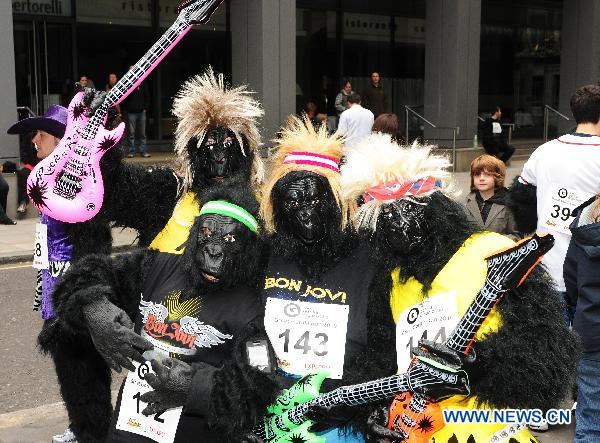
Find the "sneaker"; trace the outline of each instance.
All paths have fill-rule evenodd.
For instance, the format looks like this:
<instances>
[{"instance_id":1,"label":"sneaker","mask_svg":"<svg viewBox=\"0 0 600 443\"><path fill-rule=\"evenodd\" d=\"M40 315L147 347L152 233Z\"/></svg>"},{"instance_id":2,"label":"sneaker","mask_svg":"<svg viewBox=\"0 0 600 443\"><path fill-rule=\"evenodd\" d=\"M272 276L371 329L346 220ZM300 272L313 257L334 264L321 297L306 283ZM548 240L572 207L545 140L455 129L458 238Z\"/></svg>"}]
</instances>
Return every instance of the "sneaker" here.
<instances>
[{"instance_id":1,"label":"sneaker","mask_svg":"<svg viewBox=\"0 0 600 443\"><path fill-rule=\"evenodd\" d=\"M151 156L151 154L150 154L146 152L145 152L141 154L141 157L146 158L152 157Z\"/></svg>"},{"instance_id":2,"label":"sneaker","mask_svg":"<svg viewBox=\"0 0 600 443\"><path fill-rule=\"evenodd\" d=\"M548 421L544 420L536 424L530 424L528 425L529 429L535 432L544 432L548 431L549 427L547 422Z\"/></svg>"},{"instance_id":3,"label":"sneaker","mask_svg":"<svg viewBox=\"0 0 600 443\"><path fill-rule=\"evenodd\" d=\"M52 443L77 443L76 437L75 436L72 431L68 428L63 434L53 436L53 438Z\"/></svg>"},{"instance_id":4,"label":"sneaker","mask_svg":"<svg viewBox=\"0 0 600 443\"><path fill-rule=\"evenodd\" d=\"M17 223L8 217L4 215L5 216L0 217L0 224L3 225L16 225Z\"/></svg>"},{"instance_id":5,"label":"sneaker","mask_svg":"<svg viewBox=\"0 0 600 443\"><path fill-rule=\"evenodd\" d=\"M132 153L128 153L127 156L129 158L134 158L134 154Z\"/></svg>"},{"instance_id":6,"label":"sneaker","mask_svg":"<svg viewBox=\"0 0 600 443\"><path fill-rule=\"evenodd\" d=\"M17 212L19 214L24 214L26 211L27 207L27 203L26 202L22 202L18 205Z\"/></svg>"}]
</instances>

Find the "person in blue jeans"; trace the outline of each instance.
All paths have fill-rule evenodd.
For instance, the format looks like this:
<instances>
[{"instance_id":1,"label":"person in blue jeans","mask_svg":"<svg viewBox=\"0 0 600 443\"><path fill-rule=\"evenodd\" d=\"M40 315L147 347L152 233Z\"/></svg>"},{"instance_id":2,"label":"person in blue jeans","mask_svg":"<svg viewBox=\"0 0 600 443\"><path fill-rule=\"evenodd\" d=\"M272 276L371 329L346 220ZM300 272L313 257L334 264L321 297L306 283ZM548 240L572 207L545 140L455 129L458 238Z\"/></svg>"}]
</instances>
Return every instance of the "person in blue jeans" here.
<instances>
[{"instance_id":1,"label":"person in blue jeans","mask_svg":"<svg viewBox=\"0 0 600 443\"><path fill-rule=\"evenodd\" d=\"M593 198L580 210L579 214L570 226L572 236L564 264L563 270L569 306L576 306L573 322L573 329L580 335L583 346L583 355L579 364L577 383L578 387L576 415L576 432L574 443L590 443L600 441L600 198Z\"/></svg>"},{"instance_id":2,"label":"person in blue jeans","mask_svg":"<svg viewBox=\"0 0 600 443\"><path fill-rule=\"evenodd\" d=\"M128 139L129 143L128 152L128 157L133 158L136 152L136 143L139 148L140 155L143 157L151 157L147 151L146 140L146 111L149 105L149 94L145 84L140 84L132 91L124 101L122 107L127 114L128 128Z\"/></svg>"}]
</instances>

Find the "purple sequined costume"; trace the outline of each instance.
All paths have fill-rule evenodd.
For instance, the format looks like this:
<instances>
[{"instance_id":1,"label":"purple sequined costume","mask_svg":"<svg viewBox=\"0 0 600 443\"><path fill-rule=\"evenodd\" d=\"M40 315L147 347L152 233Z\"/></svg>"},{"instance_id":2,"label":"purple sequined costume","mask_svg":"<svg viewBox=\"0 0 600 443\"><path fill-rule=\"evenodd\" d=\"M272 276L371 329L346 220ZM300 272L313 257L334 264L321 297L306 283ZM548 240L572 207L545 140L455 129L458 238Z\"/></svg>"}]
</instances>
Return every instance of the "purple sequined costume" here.
<instances>
[{"instance_id":1,"label":"purple sequined costume","mask_svg":"<svg viewBox=\"0 0 600 443\"><path fill-rule=\"evenodd\" d=\"M47 234L48 252L49 268L41 270L41 297L42 319L47 320L55 317L55 314L52 301L52 291L57 280L69 267L73 249L71 240L66 232L64 223L42 214L40 218L41 223L47 225Z\"/></svg>"}]
</instances>

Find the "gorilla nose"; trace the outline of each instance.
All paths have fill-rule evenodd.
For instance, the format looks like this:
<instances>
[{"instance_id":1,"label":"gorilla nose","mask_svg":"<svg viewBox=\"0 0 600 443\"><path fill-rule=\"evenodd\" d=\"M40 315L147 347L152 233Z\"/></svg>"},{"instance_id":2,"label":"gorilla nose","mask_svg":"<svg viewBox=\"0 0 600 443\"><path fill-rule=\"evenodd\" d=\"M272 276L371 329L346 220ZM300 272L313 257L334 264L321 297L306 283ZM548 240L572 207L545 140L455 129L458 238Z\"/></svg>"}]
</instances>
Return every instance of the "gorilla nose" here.
<instances>
[{"instance_id":1,"label":"gorilla nose","mask_svg":"<svg viewBox=\"0 0 600 443\"><path fill-rule=\"evenodd\" d=\"M214 244L208 244L206 248L206 252L210 257L211 259L216 260L222 258L223 254L223 250L222 250L221 246Z\"/></svg>"}]
</instances>

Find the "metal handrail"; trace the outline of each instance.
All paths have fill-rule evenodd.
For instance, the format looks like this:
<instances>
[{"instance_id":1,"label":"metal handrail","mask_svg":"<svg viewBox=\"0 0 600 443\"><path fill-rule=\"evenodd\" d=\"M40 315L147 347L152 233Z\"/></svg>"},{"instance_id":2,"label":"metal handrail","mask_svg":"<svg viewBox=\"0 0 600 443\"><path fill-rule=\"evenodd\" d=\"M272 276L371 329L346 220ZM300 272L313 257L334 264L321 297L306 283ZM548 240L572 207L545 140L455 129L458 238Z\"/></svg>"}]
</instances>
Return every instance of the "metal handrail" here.
<instances>
[{"instance_id":1,"label":"metal handrail","mask_svg":"<svg viewBox=\"0 0 600 443\"><path fill-rule=\"evenodd\" d=\"M512 132L513 132L516 125L513 123L501 123L501 126L507 126L509 127L508 142L506 142L510 145L511 144L512 136Z\"/></svg>"},{"instance_id":2,"label":"metal handrail","mask_svg":"<svg viewBox=\"0 0 600 443\"><path fill-rule=\"evenodd\" d=\"M548 123L549 111L551 111L560 117L567 121L571 121L571 118L568 117L556 109L546 104L544 106L544 128L543 136L544 142L548 141Z\"/></svg>"},{"instance_id":3,"label":"metal handrail","mask_svg":"<svg viewBox=\"0 0 600 443\"><path fill-rule=\"evenodd\" d=\"M426 119L426 118L407 105L404 105L406 116L405 127L406 131L405 133L407 145L409 142L409 112L413 114L418 118L429 125L431 127L437 129L448 129L453 131L452 156L452 171L455 172L456 164L456 138L459 127L449 127L439 126Z\"/></svg>"},{"instance_id":4,"label":"metal handrail","mask_svg":"<svg viewBox=\"0 0 600 443\"><path fill-rule=\"evenodd\" d=\"M37 115L27 106L18 106L15 108L19 111L23 110L28 111L28 112L31 117L35 117Z\"/></svg>"}]
</instances>

